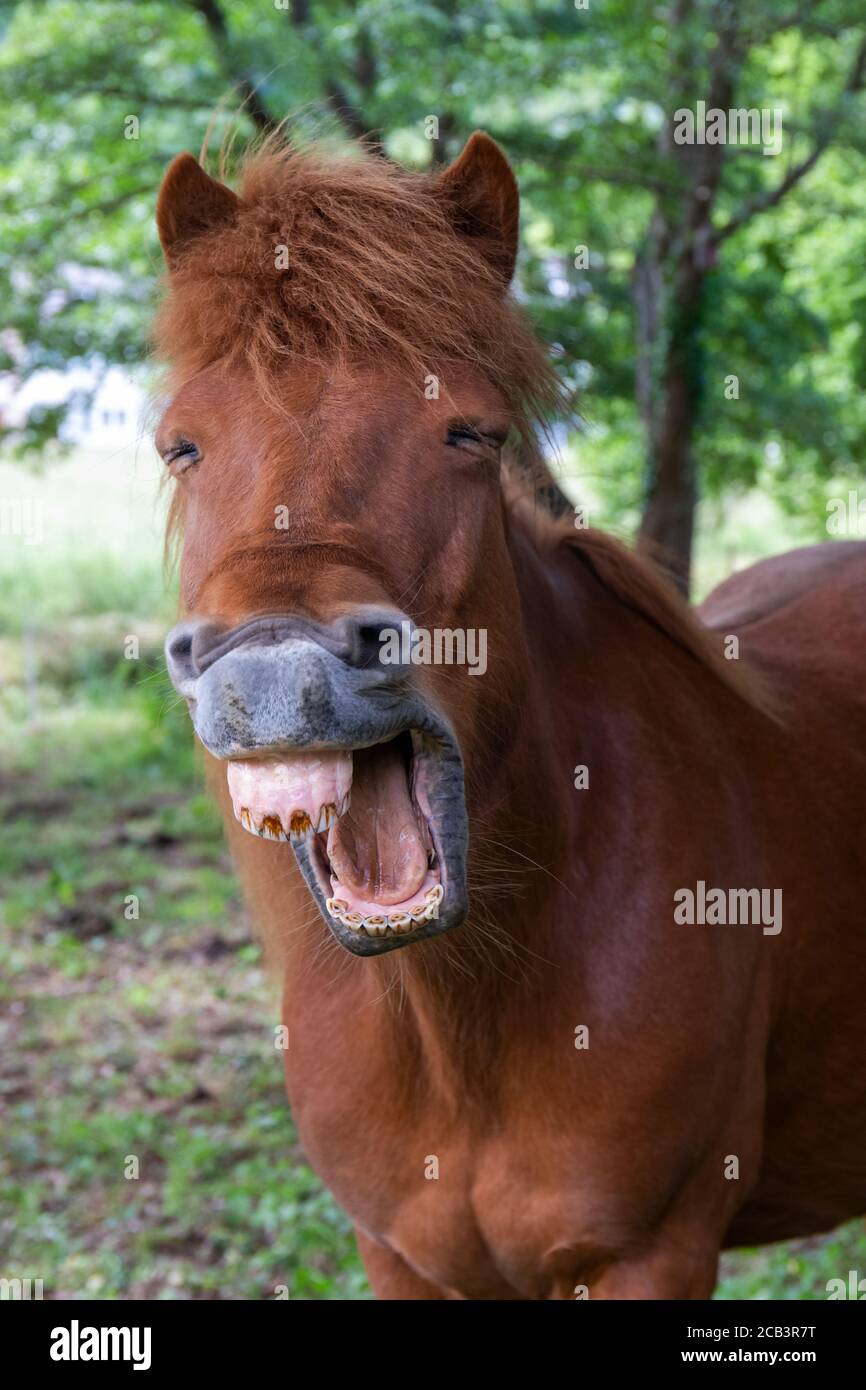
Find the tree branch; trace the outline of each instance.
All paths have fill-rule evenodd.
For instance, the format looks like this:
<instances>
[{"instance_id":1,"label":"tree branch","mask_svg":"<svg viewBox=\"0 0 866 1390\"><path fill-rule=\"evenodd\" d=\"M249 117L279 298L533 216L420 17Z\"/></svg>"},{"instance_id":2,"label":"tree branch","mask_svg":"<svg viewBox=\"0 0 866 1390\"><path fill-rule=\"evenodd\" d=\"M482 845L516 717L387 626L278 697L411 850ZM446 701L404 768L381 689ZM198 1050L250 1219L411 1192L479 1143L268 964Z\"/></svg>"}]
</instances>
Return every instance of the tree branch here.
<instances>
[{"instance_id":1,"label":"tree branch","mask_svg":"<svg viewBox=\"0 0 866 1390\"><path fill-rule=\"evenodd\" d=\"M241 93L244 107L256 127L263 132L268 132L275 127L276 122L259 95L255 84L248 73L238 72L235 65L226 17L217 0L187 0L202 17L210 33L224 72L228 78Z\"/></svg>"},{"instance_id":2,"label":"tree branch","mask_svg":"<svg viewBox=\"0 0 866 1390\"><path fill-rule=\"evenodd\" d=\"M370 151L384 157L385 153L380 136L367 125L361 111L338 80L328 75L324 82L325 101L330 109L353 139L362 140ZM300 33L319 60L323 62L321 38L312 17L308 0L293 0L287 13L291 24ZM376 78L375 56L365 31L361 31L354 65L356 78L367 95L374 89Z\"/></svg>"},{"instance_id":3,"label":"tree branch","mask_svg":"<svg viewBox=\"0 0 866 1390\"><path fill-rule=\"evenodd\" d=\"M765 22L758 21L753 23L751 17L744 17L744 30L750 46L756 46L767 42L780 34L795 28L801 29L805 35L817 35L835 38L847 27L851 27L850 23L822 19L816 12L826 0L808 0L802 7L776 17L769 16Z\"/></svg>"},{"instance_id":4,"label":"tree branch","mask_svg":"<svg viewBox=\"0 0 866 1390\"><path fill-rule=\"evenodd\" d=\"M660 194L681 195L687 187L685 177L678 179L667 179L650 170L647 165L654 157L650 152L642 164L629 167L620 167L575 162L573 157L574 141L526 138L525 132L499 131L489 122L486 127L489 134L503 145L515 159L527 157L542 163L545 170L573 174L588 180L637 188Z\"/></svg>"},{"instance_id":5,"label":"tree branch","mask_svg":"<svg viewBox=\"0 0 866 1390\"><path fill-rule=\"evenodd\" d=\"M63 96L65 100L81 97L96 97L123 101L127 112L133 115L138 109L150 106L171 109L192 110L210 112L218 96L185 97L175 93L163 94L152 92L132 92L128 87L98 84L100 85L66 86L63 90Z\"/></svg>"},{"instance_id":6,"label":"tree branch","mask_svg":"<svg viewBox=\"0 0 866 1390\"><path fill-rule=\"evenodd\" d=\"M435 166L446 165L449 161L451 143L456 131L456 121L452 112L444 112L439 119L439 133L431 142L431 163Z\"/></svg>"},{"instance_id":7,"label":"tree branch","mask_svg":"<svg viewBox=\"0 0 866 1390\"><path fill-rule=\"evenodd\" d=\"M785 176L776 187L749 201L725 224L714 233L714 240L719 243L737 231L755 216L778 205L789 192L800 183L815 165L832 142L831 123L828 117L827 133L818 137L810 153L798 163L791 166ZM861 40L848 78L841 94L841 99L856 94L862 90L866 81L866 35Z\"/></svg>"},{"instance_id":8,"label":"tree branch","mask_svg":"<svg viewBox=\"0 0 866 1390\"><path fill-rule=\"evenodd\" d=\"M92 190L92 184L86 183L56 190L52 195L52 205L62 209L62 227L79 222L85 222L98 217L106 217L126 206L135 197L153 197L153 175L149 174L143 182L125 188L119 193L105 200L91 203L81 207L67 210L68 201L78 193ZM16 245L16 254L19 258L29 255L37 256L50 246L50 240L44 230ZM164 168L171 158L170 153L151 156L142 163L148 167Z\"/></svg>"}]
</instances>

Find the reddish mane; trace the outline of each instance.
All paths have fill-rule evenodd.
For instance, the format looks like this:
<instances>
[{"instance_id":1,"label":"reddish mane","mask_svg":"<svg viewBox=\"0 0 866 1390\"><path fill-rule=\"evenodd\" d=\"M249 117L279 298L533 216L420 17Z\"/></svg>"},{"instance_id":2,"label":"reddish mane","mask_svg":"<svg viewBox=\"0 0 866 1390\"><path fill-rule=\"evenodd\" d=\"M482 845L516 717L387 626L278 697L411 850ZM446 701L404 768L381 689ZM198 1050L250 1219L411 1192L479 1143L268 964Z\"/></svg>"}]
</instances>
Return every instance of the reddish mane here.
<instances>
[{"instance_id":1,"label":"reddish mane","mask_svg":"<svg viewBox=\"0 0 866 1390\"><path fill-rule=\"evenodd\" d=\"M267 398L278 401L280 379L292 361L329 367L338 361L381 356L423 390L426 374L438 374L449 359L472 364L503 392L525 429L546 419L562 400L558 379L529 324L471 241L459 235L435 191L436 175L410 173L359 148L339 155L326 148L297 151L273 136L244 157L238 182L241 201L233 221L194 240L172 273L171 290L154 329L158 354L172 361L172 381L178 384L219 359L241 356L252 368ZM287 247L288 269L276 268L277 247Z\"/></svg>"}]
</instances>

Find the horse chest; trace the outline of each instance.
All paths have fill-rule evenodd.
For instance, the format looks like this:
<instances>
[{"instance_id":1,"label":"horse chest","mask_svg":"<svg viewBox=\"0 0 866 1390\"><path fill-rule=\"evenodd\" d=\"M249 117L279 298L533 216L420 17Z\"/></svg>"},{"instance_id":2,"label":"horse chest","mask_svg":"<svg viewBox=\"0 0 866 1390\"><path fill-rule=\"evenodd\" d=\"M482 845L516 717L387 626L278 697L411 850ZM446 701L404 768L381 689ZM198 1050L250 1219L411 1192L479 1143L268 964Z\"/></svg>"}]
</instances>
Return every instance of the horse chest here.
<instances>
[{"instance_id":1,"label":"horse chest","mask_svg":"<svg viewBox=\"0 0 866 1390\"><path fill-rule=\"evenodd\" d=\"M288 1090L303 1146L314 1169L361 1231L399 1255L423 1280L467 1297L575 1297L573 1290L644 1231L659 1197L657 1176L648 1181L636 1135L643 1131L646 1097L629 1105L636 1138L631 1143L621 1113L612 1133L605 1129L608 1108L597 1103L602 1081L594 1075L582 1085L593 1058L573 1050L579 1073L553 1066L540 1045L527 1082L516 1085L518 1064L525 1072L531 1063L525 1046L502 1064L499 1106L486 1113L478 1096L474 1105L438 1099L446 1094L424 1062L398 1080L394 1065L395 1047L381 1014L371 1014L382 1026L362 1029L363 1015L352 1013L353 1029L335 1004L329 1027L306 1015L303 999L296 997L296 1021L285 1057ZM665 1128L657 1137L663 1148L647 1156L652 1175L679 1171L678 1140Z\"/></svg>"},{"instance_id":2,"label":"horse chest","mask_svg":"<svg viewBox=\"0 0 866 1390\"><path fill-rule=\"evenodd\" d=\"M402 1255L411 1267L429 1281L460 1296L477 1299L515 1296L537 1298L572 1297L584 1271L595 1262L595 1247L586 1216L586 1187L580 1196L565 1179L554 1184L538 1182L527 1186L523 1164L502 1162L500 1157L482 1150L471 1155L445 1154L436 1179L401 1203L384 1235L388 1245ZM459 1170L449 1175L451 1163L460 1164L469 1158L469 1174Z\"/></svg>"},{"instance_id":3,"label":"horse chest","mask_svg":"<svg viewBox=\"0 0 866 1390\"><path fill-rule=\"evenodd\" d=\"M485 1140L431 1110L420 1124L407 1120L399 1126L379 1126L371 1114L294 1103L302 1140L313 1166L357 1225L375 1240L399 1255L416 1274L443 1290L468 1298L571 1297L589 1268L598 1262L599 1231L613 1212L600 1175L587 1166L580 1174L574 1154L552 1143L543 1157L510 1138Z\"/></svg>"}]
</instances>

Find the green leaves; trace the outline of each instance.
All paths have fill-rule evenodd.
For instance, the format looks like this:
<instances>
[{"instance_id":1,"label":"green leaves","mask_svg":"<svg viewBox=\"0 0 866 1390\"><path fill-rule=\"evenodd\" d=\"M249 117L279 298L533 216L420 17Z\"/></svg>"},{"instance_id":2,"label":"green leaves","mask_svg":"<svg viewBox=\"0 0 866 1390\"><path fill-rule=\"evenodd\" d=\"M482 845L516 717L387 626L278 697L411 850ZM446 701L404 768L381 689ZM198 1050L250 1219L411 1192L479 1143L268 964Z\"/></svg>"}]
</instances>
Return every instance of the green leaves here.
<instances>
[{"instance_id":1,"label":"green leaves","mask_svg":"<svg viewBox=\"0 0 866 1390\"><path fill-rule=\"evenodd\" d=\"M664 150L659 137L678 103L706 99L720 60L720 19L733 13L730 6L696 6L677 28L667 6L643 7L616 0L581 10L557 2L528 7L520 0L406 0L314 0L285 9L246 0L220 0L219 5L115 0L24 0L0 5L0 97L8 113L0 166L4 197L0 289L4 310L3 363L19 377L81 359L142 362L160 262L152 220L162 169L179 150L197 151L212 120L212 147L234 122L241 145L257 122L238 110L252 83L258 107L302 137L324 127L343 136L356 124L383 137L388 153L417 167L455 156L469 131L481 125L503 144L516 167L522 194L521 292L566 377L583 382L583 410L596 426L600 448L589 445L589 464L605 471L607 488L632 499L645 450L635 398L634 260L647 246L653 216L680 227L689 194L689 163ZM859 4L840 0L815 12L754 1L736 7L737 36L728 72L734 103L782 109L786 144L779 159L748 145L727 148L713 219L718 227L764 201L818 140L831 142L805 178L722 243L708 283L701 342L702 405L695 448L706 494L756 479L769 436L784 443L782 476L845 469L862 455L866 427L859 401L866 375L859 254L865 231L863 97L849 82L865 26ZM60 426L62 410L33 416L16 441L24 451L40 451ZM738 401L726 401L721 383L733 373L742 381ZM439 118L438 140L424 133L428 116ZM588 265L574 266L577 246L587 247Z\"/></svg>"}]
</instances>

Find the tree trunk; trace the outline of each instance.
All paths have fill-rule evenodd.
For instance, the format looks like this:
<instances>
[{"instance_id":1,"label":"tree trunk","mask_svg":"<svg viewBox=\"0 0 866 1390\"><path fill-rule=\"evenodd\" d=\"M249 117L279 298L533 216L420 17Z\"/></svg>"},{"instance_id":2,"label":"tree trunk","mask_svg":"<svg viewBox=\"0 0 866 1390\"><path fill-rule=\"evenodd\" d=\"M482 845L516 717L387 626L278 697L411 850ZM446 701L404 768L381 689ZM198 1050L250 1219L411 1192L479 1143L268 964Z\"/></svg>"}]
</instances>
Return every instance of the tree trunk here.
<instances>
[{"instance_id":1,"label":"tree trunk","mask_svg":"<svg viewBox=\"0 0 866 1390\"><path fill-rule=\"evenodd\" d=\"M706 277L718 255L712 217L725 159L725 144L676 144L670 120L662 134L661 149L670 156L682 179L682 196L660 199L651 223L644 251L636 263L633 289L637 330L636 396L647 439L647 483L645 507L638 542L667 570L686 597L689 591L697 498L696 434L704 388L704 309ZM727 110L732 105L738 52L737 9L733 0L718 0L715 10L717 41L710 64L706 107ZM672 108L689 106L699 85L692 25L697 9L694 0L672 0Z\"/></svg>"},{"instance_id":2,"label":"tree trunk","mask_svg":"<svg viewBox=\"0 0 866 1390\"><path fill-rule=\"evenodd\" d=\"M680 251L675 284L672 290L673 306L667 317L667 349L656 401L649 409L648 430L648 485L646 502L639 533L639 545L654 556L685 596L689 595L697 488L694 448L695 431L703 385L703 310L704 268L695 262L693 242Z\"/></svg>"},{"instance_id":3,"label":"tree trunk","mask_svg":"<svg viewBox=\"0 0 866 1390\"><path fill-rule=\"evenodd\" d=\"M653 477L639 532L639 545L651 553L661 566L669 572L676 585L687 598L689 593L695 510L697 497L692 442L694 417L688 383L679 370L666 382L662 430L653 461Z\"/></svg>"}]
</instances>

